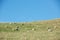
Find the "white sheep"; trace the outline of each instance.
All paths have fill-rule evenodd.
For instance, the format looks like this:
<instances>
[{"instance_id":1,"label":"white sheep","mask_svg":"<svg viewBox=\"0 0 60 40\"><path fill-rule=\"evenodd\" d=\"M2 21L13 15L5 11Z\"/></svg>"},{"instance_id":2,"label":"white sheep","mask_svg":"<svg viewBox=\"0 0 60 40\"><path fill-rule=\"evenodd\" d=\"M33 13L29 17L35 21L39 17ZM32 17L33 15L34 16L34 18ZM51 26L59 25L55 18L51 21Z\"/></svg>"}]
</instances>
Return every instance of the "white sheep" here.
<instances>
[{"instance_id":1,"label":"white sheep","mask_svg":"<svg viewBox=\"0 0 60 40\"><path fill-rule=\"evenodd\" d=\"M33 31L36 29L32 28Z\"/></svg>"},{"instance_id":2,"label":"white sheep","mask_svg":"<svg viewBox=\"0 0 60 40\"><path fill-rule=\"evenodd\" d=\"M52 30L53 29L48 29L48 32L51 32Z\"/></svg>"}]
</instances>

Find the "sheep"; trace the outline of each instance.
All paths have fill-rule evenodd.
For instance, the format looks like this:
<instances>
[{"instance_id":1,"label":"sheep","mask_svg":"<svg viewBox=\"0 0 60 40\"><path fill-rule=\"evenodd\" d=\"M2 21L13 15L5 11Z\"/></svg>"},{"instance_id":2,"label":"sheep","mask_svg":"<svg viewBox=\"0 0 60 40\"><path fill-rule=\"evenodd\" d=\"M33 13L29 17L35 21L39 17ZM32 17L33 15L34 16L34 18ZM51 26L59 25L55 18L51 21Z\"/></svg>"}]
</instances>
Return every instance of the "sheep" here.
<instances>
[{"instance_id":1,"label":"sheep","mask_svg":"<svg viewBox=\"0 0 60 40\"><path fill-rule=\"evenodd\" d=\"M32 28L32 31L36 31L37 29L36 28Z\"/></svg>"},{"instance_id":2,"label":"sheep","mask_svg":"<svg viewBox=\"0 0 60 40\"><path fill-rule=\"evenodd\" d=\"M36 29L32 28L33 31Z\"/></svg>"},{"instance_id":3,"label":"sheep","mask_svg":"<svg viewBox=\"0 0 60 40\"><path fill-rule=\"evenodd\" d=\"M48 32L52 32L52 29L50 28L48 28Z\"/></svg>"},{"instance_id":4,"label":"sheep","mask_svg":"<svg viewBox=\"0 0 60 40\"><path fill-rule=\"evenodd\" d=\"M19 30L19 26L17 26L15 30L18 31Z\"/></svg>"}]
</instances>

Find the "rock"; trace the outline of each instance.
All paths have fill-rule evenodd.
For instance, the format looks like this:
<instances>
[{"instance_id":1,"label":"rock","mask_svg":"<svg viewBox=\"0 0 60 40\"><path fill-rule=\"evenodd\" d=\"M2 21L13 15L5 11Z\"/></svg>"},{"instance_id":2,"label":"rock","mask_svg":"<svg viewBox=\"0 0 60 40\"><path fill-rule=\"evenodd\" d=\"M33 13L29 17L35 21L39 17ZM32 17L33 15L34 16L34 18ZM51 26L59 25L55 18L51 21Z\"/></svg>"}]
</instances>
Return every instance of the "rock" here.
<instances>
[{"instance_id":1,"label":"rock","mask_svg":"<svg viewBox=\"0 0 60 40\"><path fill-rule=\"evenodd\" d=\"M54 29L58 28L56 27L58 26L54 26Z\"/></svg>"}]
</instances>

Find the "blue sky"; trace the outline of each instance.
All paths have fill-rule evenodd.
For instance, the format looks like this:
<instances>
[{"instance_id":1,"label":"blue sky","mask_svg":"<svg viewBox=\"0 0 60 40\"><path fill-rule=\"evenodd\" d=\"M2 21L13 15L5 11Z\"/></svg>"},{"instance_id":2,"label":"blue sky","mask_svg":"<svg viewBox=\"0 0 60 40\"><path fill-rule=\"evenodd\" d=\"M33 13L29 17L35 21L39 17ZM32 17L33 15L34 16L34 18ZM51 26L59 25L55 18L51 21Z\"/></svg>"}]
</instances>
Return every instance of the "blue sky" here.
<instances>
[{"instance_id":1,"label":"blue sky","mask_svg":"<svg viewBox=\"0 0 60 40\"><path fill-rule=\"evenodd\" d=\"M32 21L43 20L47 20L51 19L60 18L60 0L0 0L0 22L25 22L29 21L27 22Z\"/></svg>"}]
</instances>

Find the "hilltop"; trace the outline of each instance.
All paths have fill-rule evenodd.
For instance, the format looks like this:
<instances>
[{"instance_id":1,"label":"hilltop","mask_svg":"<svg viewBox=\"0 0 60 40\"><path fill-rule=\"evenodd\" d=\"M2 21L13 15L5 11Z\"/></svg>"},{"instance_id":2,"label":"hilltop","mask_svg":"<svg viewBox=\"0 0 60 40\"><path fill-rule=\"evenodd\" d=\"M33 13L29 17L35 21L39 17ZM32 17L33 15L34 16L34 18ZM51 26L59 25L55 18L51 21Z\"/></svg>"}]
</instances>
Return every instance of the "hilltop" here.
<instances>
[{"instance_id":1,"label":"hilltop","mask_svg":"<svg viewBox=\"0 0 60 40\"><path fill-rule=\"evenodd\" d=\"M53 20L48 20L42 21L38 21L34 22L36 21L32 22L23 22L21 23L19 22L15 23L17 22L7 23L0 23L0 40L60 40L60 19L55 19Z\"/></svg>"}]
</instances>

